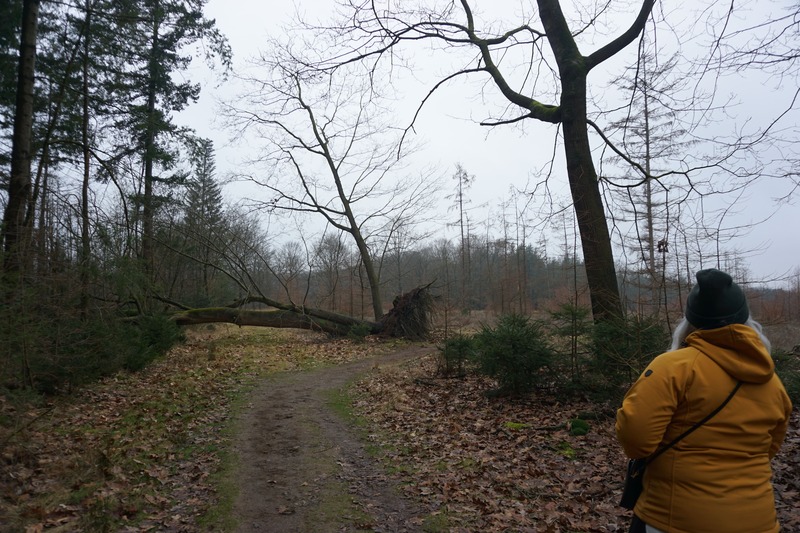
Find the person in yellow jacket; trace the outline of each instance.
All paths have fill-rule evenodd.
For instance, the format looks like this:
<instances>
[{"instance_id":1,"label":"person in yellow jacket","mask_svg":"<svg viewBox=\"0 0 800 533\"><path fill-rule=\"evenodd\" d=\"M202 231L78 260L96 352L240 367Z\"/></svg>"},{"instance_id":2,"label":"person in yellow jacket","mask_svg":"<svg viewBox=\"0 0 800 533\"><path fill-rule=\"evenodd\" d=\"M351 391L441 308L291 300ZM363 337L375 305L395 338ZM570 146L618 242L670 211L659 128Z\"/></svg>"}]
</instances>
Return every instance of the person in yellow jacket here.
<instances>
[{"instance_id":1,"label":"person in yellow jacket","mask_svg":"<svg viewBox=\"0 0 800 533\"><path fill-rule=\"evenodd\" d=\"M740 381L741 386L720 412L648 464L644 477L644 489L635 506L631 532L664 533L774 533L781 530L776 517L770 460L776 455L785 437L792 406L784 387L775 372L769 344L758 323L751 319L744 293L728 274L714 268L696 273L697 282L688 296L685 318L674 333L672 349L654 359L626 394L616 419L617 437L629 458L646 458L693 426L722 404Z\"/></svg>"}]
</instances>

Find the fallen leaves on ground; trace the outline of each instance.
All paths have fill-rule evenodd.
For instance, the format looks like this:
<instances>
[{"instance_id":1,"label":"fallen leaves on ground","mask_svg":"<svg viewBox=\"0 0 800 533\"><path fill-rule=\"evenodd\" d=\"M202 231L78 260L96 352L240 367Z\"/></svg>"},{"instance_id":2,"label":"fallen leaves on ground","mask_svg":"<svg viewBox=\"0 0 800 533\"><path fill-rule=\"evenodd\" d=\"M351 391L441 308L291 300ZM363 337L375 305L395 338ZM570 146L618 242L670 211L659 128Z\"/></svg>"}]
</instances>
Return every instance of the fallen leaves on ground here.
<instances>
[{"instance_id":1,"label":"fallen leaves on ground","mask_svg":"<svg viewBox=\"0 0 800 533\"><path fill-rule=\"evenodd\" d=\"M323 336L302 331L220 326L213 328L196 328L187 332L188 340L138 374L122 373L70 395L32 403L17 402L0 395L0 532L76 531L206 531L214 526L202 518L217 501L213 476L220 469L221 454L229 447L228 425L234 411L233 399L242 396L255 380L272 372L302 370L318 365L339 364L391 349L391 344L370 342L357 344L347 340L332 341Z\"/></svg>"},{"instance_id":2,"label":"fallen leaves on ground","mask_svg":"<svg viewBox=\"0 0 800 533\"><path fill-rule=\"evenodd\" d=\"M214 491L222 454L229 446L228 425L235 412L234 402L259 378L272 372L300 370L322 364L338 364L392 349L392 344L333 341L301 331L225 327L191 329L188 341L139 374L121 374L68 396L48 400L42 404L13 402L0 395L0 531L33 533L49 531L197 532L215 528L205 517L222 496ZM404 483L409 495L431 504L436 510L430 523L447 524L437 531L625 532L629 515L617 507L625 461L613 436L613 420L594 404L539 399L515 400L485 396L494 383L475 377L459 380L433 379L435 363L427 357L404 367L377 369L355 386L356 410L371 423L370 439L384 450L387 465ZM774 462L777 509L785 531L800 531L800 421L796 410L790 432L780 455ZM571 436L567 421L590 412L598 416L585 436Z\"/></svg>"},{"instance_id":3,"label":"fallen leaves on ground","mask_svg":"<svg viewBox=\"0 0 800 533\"><path fill-rule=\"evenodd\" d=\"M621 494L623 474L627 461L615 439L613 410L586 402L560 401L545 397L524 399L492 398L485 394L496 384L475 375L462 379L432 379L436 366L432 356L405 366L373 373L356 383L354 394L357 413L369 421L370 438L384 450L386 463L404 483L409 495L431 504L448 524L449 531L502 531L550 533L565 532L606 532L627 531L631 514L617 506ZM778 515L786 531L800 531L800 434L800 418L795 410L790 432L779 457L774 462ZM571 435L569 421L576 418L590 419L590 431L584 436Z\"/></svg>"}]
</instances>

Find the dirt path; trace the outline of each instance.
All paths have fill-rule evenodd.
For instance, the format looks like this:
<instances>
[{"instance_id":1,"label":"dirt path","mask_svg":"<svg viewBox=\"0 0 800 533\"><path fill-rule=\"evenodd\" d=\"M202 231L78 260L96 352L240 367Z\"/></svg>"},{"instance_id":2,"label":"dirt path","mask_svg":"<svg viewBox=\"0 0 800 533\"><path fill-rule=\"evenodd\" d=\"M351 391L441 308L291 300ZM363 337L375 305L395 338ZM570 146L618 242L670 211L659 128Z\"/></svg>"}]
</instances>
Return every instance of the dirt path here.
<instances>
[{"instance_id":1,"label":"dirt path","mask_svg":"<svg viewBox=\"0 0 800 533\"><path fill-rule=\"evenodd\" d=\"M236 449L239 459L237 478L239 493L233 510L239 523L238 532L318 533L363 531L386 532L419 531L427 511L402 497L397 487L384 473L383 469L366 451L355 430L331 408L331 395L362 373L374 367L397 364L428 353L431 348L413 348L348 364L306 372L281 374L262 383L253 393L250 406L240 418Z\"/></svg>"}]
</instances>

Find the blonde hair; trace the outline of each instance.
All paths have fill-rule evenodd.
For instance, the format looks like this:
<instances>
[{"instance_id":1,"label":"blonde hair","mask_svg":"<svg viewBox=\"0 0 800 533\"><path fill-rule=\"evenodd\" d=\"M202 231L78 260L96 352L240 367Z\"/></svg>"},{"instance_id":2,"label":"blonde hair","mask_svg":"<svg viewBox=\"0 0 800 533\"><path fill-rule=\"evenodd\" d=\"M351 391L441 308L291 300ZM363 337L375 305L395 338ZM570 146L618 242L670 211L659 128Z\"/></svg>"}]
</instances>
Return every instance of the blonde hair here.
<instances>
[{"instance_id":1,"label":"blonde hair","mask_svg":"<svg viewBox=\"0 0 800 533\"><path fill-rule=\"evenodd\" d=\"M673 351L682 348L688 335L697 329L684 317L678 324L675 329L672 337L672 341L670 351ZM750 317L749 316L744 325L754 329L758 334L767 351L771 353L771 343L764 333L761 324L757 322Z\"/></svg>"}]
</instances>

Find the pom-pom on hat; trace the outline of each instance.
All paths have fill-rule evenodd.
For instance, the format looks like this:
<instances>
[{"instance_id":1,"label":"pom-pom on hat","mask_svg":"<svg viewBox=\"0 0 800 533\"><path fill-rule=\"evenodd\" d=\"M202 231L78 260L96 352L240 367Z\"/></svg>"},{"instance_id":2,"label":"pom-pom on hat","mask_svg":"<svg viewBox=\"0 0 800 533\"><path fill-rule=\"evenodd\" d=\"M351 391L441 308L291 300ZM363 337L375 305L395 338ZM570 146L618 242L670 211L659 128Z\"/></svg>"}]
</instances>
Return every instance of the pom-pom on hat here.
<instances>
[{"instance_id":1,"label":"pom-pom on hat","mask_svg":"<svg viewBox=\"0 0 800 533\"><path fill-rule=\"evenodd\" d=\"M728 274L716 269L705 269L696 273L697 284L691 290L687 300L686 317L690 324L699 329L713 329L732 324L744 324L749 317L749 311L744 293Z\"/></svg>"}]
</instances>

